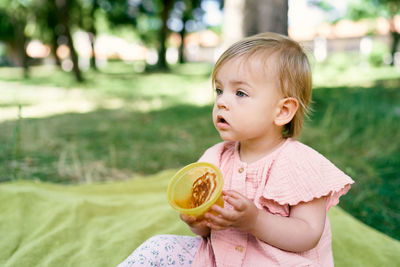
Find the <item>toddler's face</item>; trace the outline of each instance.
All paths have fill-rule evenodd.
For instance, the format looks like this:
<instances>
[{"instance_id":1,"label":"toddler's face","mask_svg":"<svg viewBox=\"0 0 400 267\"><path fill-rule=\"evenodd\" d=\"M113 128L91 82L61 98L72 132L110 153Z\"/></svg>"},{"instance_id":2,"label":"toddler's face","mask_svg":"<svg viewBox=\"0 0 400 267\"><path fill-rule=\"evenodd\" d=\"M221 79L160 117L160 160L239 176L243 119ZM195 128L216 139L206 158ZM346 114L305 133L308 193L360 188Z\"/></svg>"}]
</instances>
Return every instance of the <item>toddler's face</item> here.
<instances>
[{"instance_id":1,"label":"toddler's face","mask_svg":"<svg viewBox=\"0 0 400 267\"><path fill-rule=\"evenodd\" d=\"M215 82L216 92L216 98L213 110L213 122L222 139L226 141L261 141L271 137L278 132L280 135L280 128L274 124L275 117L279 112L279 100L282 99L278 85L278 77L275 69L270 67L277 61L273 56L269 57L268 62L265 64L254 56L245 61L241 57L231 59L224 63L217 73Z\"/></svg>"}]
</instances>

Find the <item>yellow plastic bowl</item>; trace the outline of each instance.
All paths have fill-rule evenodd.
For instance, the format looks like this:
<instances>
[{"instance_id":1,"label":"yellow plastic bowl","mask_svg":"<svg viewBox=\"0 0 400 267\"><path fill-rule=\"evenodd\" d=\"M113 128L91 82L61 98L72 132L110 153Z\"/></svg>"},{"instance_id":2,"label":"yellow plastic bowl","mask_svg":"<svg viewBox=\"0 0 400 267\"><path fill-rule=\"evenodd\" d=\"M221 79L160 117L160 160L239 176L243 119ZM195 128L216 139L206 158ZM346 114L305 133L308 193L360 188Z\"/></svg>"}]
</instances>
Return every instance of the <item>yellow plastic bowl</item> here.
<instances>
[{"instance_id":1,"label":"yellow plastic bowl","mask_svg":"<svg viewBox=\"0 0 400 267\"><path fill-rule=\"evenodd\" d=\"M171 179L168 186L167 194L168 200L172 208L183 214L192 215L196 217L200 217L208 211L214 203L222 207L224 206L222 195L223 181L222 175L219 169L212 164L203 162L196 162L186 166L177 172ZM205 172L210 170L216 172L217 182L216 187L209 200L197 207L193 208L189 208L192 194L192 188L194 181L204 174Z\"/></svg>"}]
</instances>

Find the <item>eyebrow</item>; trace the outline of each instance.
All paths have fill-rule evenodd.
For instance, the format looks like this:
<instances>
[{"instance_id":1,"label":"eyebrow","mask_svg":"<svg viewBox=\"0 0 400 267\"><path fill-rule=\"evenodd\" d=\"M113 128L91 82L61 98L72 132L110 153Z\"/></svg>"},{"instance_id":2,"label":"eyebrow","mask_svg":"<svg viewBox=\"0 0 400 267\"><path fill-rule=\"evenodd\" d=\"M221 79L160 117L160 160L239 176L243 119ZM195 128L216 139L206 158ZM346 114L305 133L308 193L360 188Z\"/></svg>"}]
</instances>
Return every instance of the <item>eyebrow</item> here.
<instances>
[{"instance_id":1,"label":"eyebrow","mask_svg":"<svg viewBox=\"0 0 400 267\"><path fill-rule=\"evenodd\" d=\"M248 83L244 81L238 80L233 80L229 81L230 84L237 85L245 85L250 87L252 86ZM215 79L215 83L221 84L221 82L217 79Z\"/></svg>"}]
</instances>

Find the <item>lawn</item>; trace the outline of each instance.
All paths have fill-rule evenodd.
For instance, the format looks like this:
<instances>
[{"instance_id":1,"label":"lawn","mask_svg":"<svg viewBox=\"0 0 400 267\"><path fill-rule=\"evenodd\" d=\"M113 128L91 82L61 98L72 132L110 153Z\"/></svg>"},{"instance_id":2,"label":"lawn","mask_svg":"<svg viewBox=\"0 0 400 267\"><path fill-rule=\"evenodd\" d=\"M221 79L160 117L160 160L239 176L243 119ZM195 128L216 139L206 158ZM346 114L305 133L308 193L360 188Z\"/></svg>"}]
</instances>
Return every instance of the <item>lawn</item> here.
<instances>
[{"instance_id":1,"label":"lawn","mask_svg":"<svg viewBox=\"0 0 400 267\"><path fill-rule=\"evenodd\" d=\"M206 64L190 64L174 67L171 73L135 73L129 65L114 62L100 72L85 72L85 84L77 84L70 75L48 67L40 67L32 70L32 77L24 81L16 69L0 68L0 181L21 179L38 180L60 183L88 183L127 179L139 174L152 174L166 169L177 168L197 160L206 148L220 140L211 123L211 102L212 96L209 79L211 68ZM341 207L371 226L399 240L400 234L396 228L400 223L400 179L400 123L400 71L391 68L371 69L361 69L357 75L354 68L335 70L315 67L315 88L313 92L313 112L307 121L301 140L323 154L357 181L348 194L342 198Z\"/></svg>"}]
</instances>

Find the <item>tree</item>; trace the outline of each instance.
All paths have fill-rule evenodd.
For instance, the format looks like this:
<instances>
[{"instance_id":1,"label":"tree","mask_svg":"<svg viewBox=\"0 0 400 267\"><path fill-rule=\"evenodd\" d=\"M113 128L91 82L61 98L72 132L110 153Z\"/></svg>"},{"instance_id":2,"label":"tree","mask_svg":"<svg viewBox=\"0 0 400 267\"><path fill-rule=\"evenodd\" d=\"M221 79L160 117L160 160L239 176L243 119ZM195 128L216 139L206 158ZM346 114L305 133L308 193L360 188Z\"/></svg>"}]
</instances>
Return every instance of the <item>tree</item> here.
<instances>
[{"instance_id":1,"label":"tree","mask_svg":"<svg viewBox=\"0 0 400 267\"><path fill-rule=\"evenodd\" d=\"M84 29L88 34L91 47L92 53L90 57L90 67L95 70L97 70L96 60L95 53L95 41L97 33L96 24L96 12L100 9L99 0L80 0L80 19L79 23L80 27Z\"/></svg>"},{"instance_id":2,"label":"tree","mask_svg":"<svg viewBox=\"0 0 400 267\"><path fill-rule=\"evenodd\" d=\"M75 49L73 40L70 27L70 20L69 20L71 8L75 1L69 0L54 0L54 10L59 22L62 26L63 33L67 39L67 44L69 48L70 52L71 59L73 63L73 71L78 82L82 82L83 78L78 62L78 55Z\"/></svg>"},{"instance_id":3,"label":"tree","mask_svg":"<svg viewBox=\"0 0 400 267\"><path fill-rule=\"evenodd\" d=\"M48 2L43 3L40 5L36 5L35 10L36 17L35 18L35 22L39 31L35 33L37 38L41 40L43 43L47 43L51 45L51 52L55 60L57 66L61 67L61 60L58 56L56 52L59 46L58 41L61 36L62 36L63 32L63 26L60 24L55 11L55 7L52 3Z\"/></svg>"},{"instance_id":4,"label":"tree","mask_svg":"<svg viewBox=\"0 0 400 267\"><path fill-rule=\"evenodd\" d=\"M396 30L394 17L400 14L400 0L353 0L348 3L347 17L354 20L358 20L364 18L373 18L382 17L386 18L389 22L390 28L390 33L392 41L391 44L391 54L392 58L391 65L394 66L394 54L396 53L397 49L400 39L400 33Z\"/></svg>"},{"instance_id":5,"label":"tree","mask_svg":"<svg viewBox=\"0 0 400 267\"><path fill-rule=\"evenodd\" d=\"M174 7L170 13L169 19L171 20L171 24L167 26L172 30L179 33L181 41L179 48L179 63L185 63L184 52L185 47L184 40L187 34L190 29L189 25L193 25L199 23L200 17L202 18L204 12L201 8L201 0L181 0L179 1L175 1Z\"/></svg>"},{"instance_id":6,"label":"tree","mask_svg":"<svg viewBox=\"0 0 400 267\"><path fill-rule=\"evenodd\" d=\"M223 28L224 42L224 46L228 46L234 42L246 36L249 36L258 33L269 31L287 35L288 21L288 0L264 0L260 1L256 0L224 0L224 24Z\"/></svg>"},{"instance_id":7,"label":"tree","mask_svg":"<svg viewBox=\"0 0 400 267\"><path fill-rule=\"evenodd\" d=\"M141 41L150 47L156 47L159 55L159 67L161 64L161 68L167 68L165 58L165 44L166 36L168 33L168 28L161 26L163 25L162 20L166 20L168 17L168 13L169 9L164 8L165 4L163 4L161 0L139 0L135 1L119 0L113 1L103 1L103 5L100 6L106 14L109 22L114 26L119 27L117 26L128 25L134 27L136 33ZM171 0L167 0L167 6L172 5Z\"/></svg>"},{"instance_id":8,"label":"tree","mask_svg":"<svg viewBox=\"0 0 400 267\"><path fill-rule=\"evenodd\" d=\"M167 24L167 23L169 16L170 11L173 5L174 0L163 0L163 5L161 9L161 28L159 31L159 41L158 60L159 58L158 64L159 68L164 70L168 69L168 65L166 59L166 41L168 36L169 30Z\"/></svg>"},{"instance_id":9,"label":"tree","mask_svg":"<svg viewBox=\"0 0 400 267\"><path fill-rule=\"evenodd\" d=\"M244 22L243 27L244 35L247 36L253 35L262 32L274 32L286 35L288 34L288 0L265 0L261 1L255 0L246 0L244 7Z\"/></svg>"},{"instance_id":10,"label":"tree","mask_svg":"<svg viewBox=\"0 0 400 267\"><path fill-rule=\"evenodd\" d=\"M24 77L28 77L29 75L28 55L26 53L26 46L28 41L28 37L25 30L28 20L33 1L20 1L2 0L0 3L0 13L1 17L0 22L0 39L8 43L12 50L16 50L18 57L17 65L23 66Z\"/></svg>"},{"instance_id":11,"label":"tree","mask_svg":"<svg viewBox=\"0 0 400 267\"><path fill-rule=\"evenodd\" d=\"M200 13L200 8L201 0L139 0L133 1L119 0L109 1L109 7L106 12L110 22L117 26L119 25L126 24L134 26L136 32L140 38L147 46L156 47L158 54L158 61L157 68L167 70L168 66L166 59L167 44L167 40L172 30L178 32L181 36L182 41L186 34L186 23L198 20L194 14ZM182 26L178 31L175 27L171 26L169 22L175 20L180 20ZM183 59L183 42L180 48L180 59Z\"/></svg>"}]
</instances>

